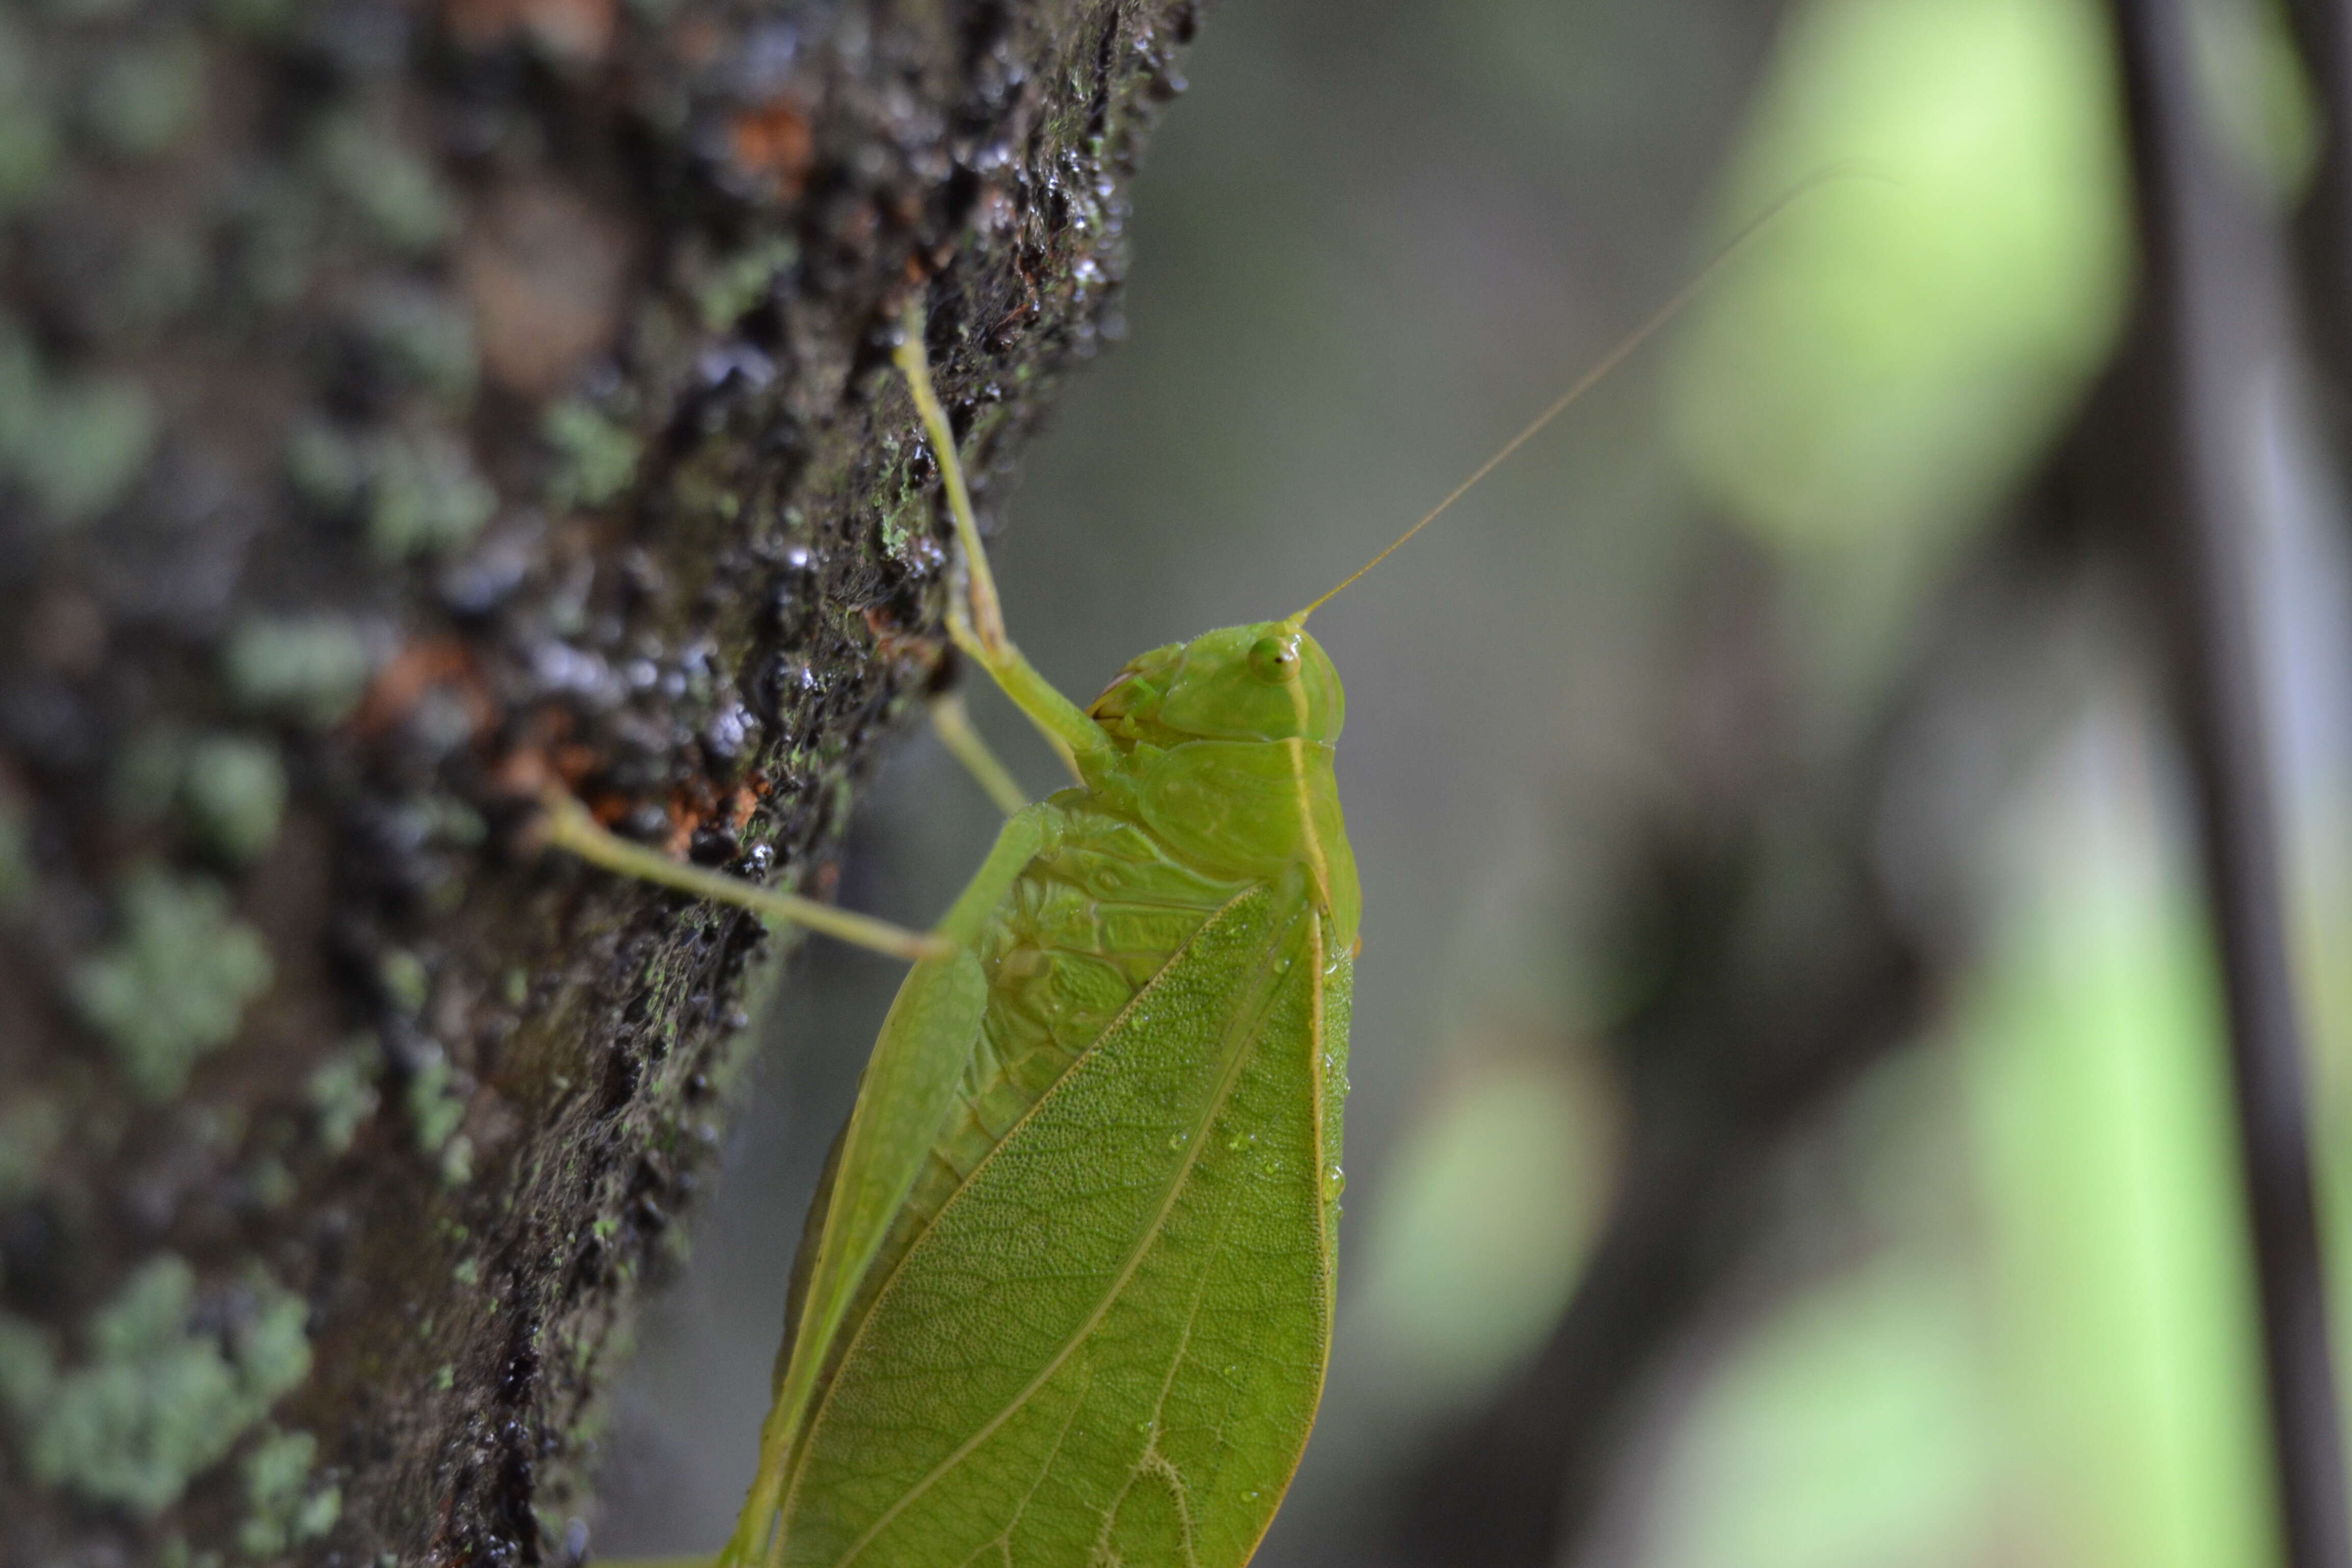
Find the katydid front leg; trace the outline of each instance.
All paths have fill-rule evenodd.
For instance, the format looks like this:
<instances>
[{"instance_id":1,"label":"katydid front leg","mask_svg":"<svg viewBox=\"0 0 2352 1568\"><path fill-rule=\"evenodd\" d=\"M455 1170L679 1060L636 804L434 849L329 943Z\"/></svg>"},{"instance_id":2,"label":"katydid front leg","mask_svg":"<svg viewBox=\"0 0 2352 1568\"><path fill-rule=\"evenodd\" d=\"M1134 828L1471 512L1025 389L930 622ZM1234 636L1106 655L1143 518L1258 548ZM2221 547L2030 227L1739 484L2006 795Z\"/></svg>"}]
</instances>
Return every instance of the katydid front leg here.
<instances>
[{"instance_id":1,"label":"katydid front leg","mask_svg":"<svg viewBox=\"0 0 2352 1568\"><path fill-rule=\"evenodd\" d=\"M939 462L967 577L969 607L951 602L948 624L956 644L989 673L1007 696L1037 725L1082 783L1087 761L1104 764L1115 754L1113 746L1098 724L1042 676L1005 633L1001 604L963 475L951 426L933 388L922 343L923 320L919 310L908 313L894 358L907 383Z\"/></svg>"}]
</instances>

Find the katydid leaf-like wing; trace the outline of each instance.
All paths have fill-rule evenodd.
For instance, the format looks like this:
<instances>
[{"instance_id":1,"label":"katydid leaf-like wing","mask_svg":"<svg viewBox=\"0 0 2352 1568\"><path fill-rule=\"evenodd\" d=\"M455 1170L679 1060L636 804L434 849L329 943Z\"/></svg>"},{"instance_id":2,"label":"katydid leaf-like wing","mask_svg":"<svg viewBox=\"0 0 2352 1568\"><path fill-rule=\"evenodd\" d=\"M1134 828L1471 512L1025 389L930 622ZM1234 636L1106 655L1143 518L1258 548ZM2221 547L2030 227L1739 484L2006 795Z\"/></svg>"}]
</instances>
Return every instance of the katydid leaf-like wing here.
<instances>
[{"instance_id":1,"label":"katydid leaf-like wing","mask_svg":"<svg viewBox=\"0 0 2352 1568\"><path fill-rule=\"evenodd\" d=\"M773 1560L796 1568L1084 1568L1112 1564L1235 1568L1253 1552L1295 1467L1319 1394L1330 1325L1335 1146L1349 971L1296 874L1246 889L1212 911L1088 1047L976 1164L847 1315L792 1457Z\"/></svg>"},{"instance_id":2,"label":"katydid leaf-like wing","mask_svg":"<svg viewBox=\"0 0 2352 1568\"><path fill-rule=\"evenodd\" d=\"M947 1123L988 1002L988 982L971 945L1006 891L1047 838L1050 813L1034 807L1009 820L990 857L938 930L961 947L950 956L922 960L910 970L886 1019L861 1079L859 1096L835 1156L792 1337L762 1435L760 1467L736 1533L719 1560L721 1568L738 1568L764 1559L787 1463L845 1317Z\"/></svg>"}]
</instances>

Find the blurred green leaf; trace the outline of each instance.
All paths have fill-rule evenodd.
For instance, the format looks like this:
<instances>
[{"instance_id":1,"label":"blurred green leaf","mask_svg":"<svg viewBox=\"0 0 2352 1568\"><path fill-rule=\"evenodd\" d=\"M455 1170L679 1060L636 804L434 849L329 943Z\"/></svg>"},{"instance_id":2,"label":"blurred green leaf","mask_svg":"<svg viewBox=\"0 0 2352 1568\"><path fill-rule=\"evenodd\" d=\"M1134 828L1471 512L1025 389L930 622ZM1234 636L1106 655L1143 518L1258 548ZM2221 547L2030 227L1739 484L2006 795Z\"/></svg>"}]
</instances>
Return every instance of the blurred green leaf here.
<instances>
[{"instance_id":1,"label":"blurred green leaf","mask_svg":"<svg viewBox=\"0 0 2352 1568\"><path fill-rule=\"evenodd\" d=\"M1985 1532L1993 1434L1965 1289L1954 1271L1895 1258L1803 1295L1756 1331L1705 1395L1664 1477L1652 1563L1676 1568L1870 1568L1969 1563Z\"/></svg>"},{"instance_id":2,"label":"blurred green leaf","mask_svg":"<svg viewBox=\"0 0 2352 1568\"><path fill-rule=\"evenodd\" d=\"M1390 1163L1364 1237L1362 1275L1341 1331L1381 1365L1391 1394L1409 1404L1445 1405L1475 1394L1538 1345L1568 1302L1607 1193L1605 1112L1591 1086L1551 1058L1522 1057L1482 1065L1435 1100Z\"/></svg>"},{"instance_id":3,"label":"blurred green leaf","mask_svg":"<svg viewBox=\"0 0 2352 1568\"><path fill-rule=\"evenodd\" d=\"M1811 0L1790 17L1776 70L1728 184L1728 212L1750 215L1810 174L1836 166L1858 172L1799 203L1702 305L1676 364L1675 416L1688 468L1739 521L1781 545L1831 549L1937 535L1967 522L2021 476L2115 343L2126 300L2126 226L2105 30L2089 0Z\"/></svg>"},{"instance_id":4,"label":"blurred green leaf","mask_svg":"<svg viewBox=\"0 0 2352 1568\"><path fill-rule=\"evenodd\" d=\"M2153 1568L2249 1568L2275 1560L2257 1373L2251 1276L2233 1144L2217 978L2186 870L2168 858L2149 760L2106 725L2089 728L2021 834L2018 858L2028 869L1999 951L1963 1023L1990 1272L1999 1308L2000 1353L2012 1407L2011 1481L2049 1535L2055 1561Z\"/></svg>"},{"instance_id":5,"label":"blurred green leaf","mask_svg":"<svg viewBox=\"0 0 2352 1568\"><path fill-rule=\"evenodd\" d=\"M1649 1568L1853 1568L2029 1563L2060 1568L2255 1568L2276 1562L2260 1413L2249 1268L2233 1158L2215 976L2183 870L2170 862L2144 732L2107 719L2083 725L2025 795L2007 839L1997 932L1945 1044L1948 1071L1919 1073L1903 1058L1883 1068L1857 1121L1885 1124L1857 1150L1853 1189L1880 1243L1860 1261L1798 1291L1729 1350L1670 1437L1651 1510Z\"/></svg>"}]
</instances>

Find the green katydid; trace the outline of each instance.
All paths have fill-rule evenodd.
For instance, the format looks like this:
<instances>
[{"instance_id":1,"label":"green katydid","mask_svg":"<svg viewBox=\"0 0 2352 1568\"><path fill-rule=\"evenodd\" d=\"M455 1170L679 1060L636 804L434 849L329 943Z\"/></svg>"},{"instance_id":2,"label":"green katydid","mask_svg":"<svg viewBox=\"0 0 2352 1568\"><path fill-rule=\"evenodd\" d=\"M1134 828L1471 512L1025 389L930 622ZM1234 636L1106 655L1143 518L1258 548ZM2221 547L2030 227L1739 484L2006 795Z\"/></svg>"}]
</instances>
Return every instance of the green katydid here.
<instances>
[{"instance_id":1,"label":"green katydid","mask_svg":"<svg viewBox=\"0 0 2352 1568\"><path fill-rule=\"evenodd\" d=\"M1790 194L1404 534L1307 608L1279 620L1220 629L1136 657L1086 710L1055 689L1009 640L948 420L931 387L917 313L895 355L940 469L964 578L949 608L950 634L1048 738L1079 782L1028 805L951 703L934 709L942 739L1010 814L992 851L939 926L921 934L680 863L608 834L567 795L550 799L548 841L603 867L733 904L910 961L805 1226L756 1478L718 1568L1240 1568L1255 1552L1297 1465L1319 1399L1332 1324L1347 1041L1360 900L1332 771L1345 700L1335 666L1304 626L1310 613L1400 548L1665 323Z\"/></svg>"},{"instance_id":2,"label":"green katydid","mask_svg":"<svg viewBox=\"0 0 2352 1568\"><path fill-rule=\"evenodd\" d=\"M732 884L609 837L568 799L552 805L551 841L607 866L733 900L915 959L869 1061L796 1267L793 1321L751 1496L721 1564L1243 1563L1255 1549L1297 1462L1319 1394L1331 1323L1346 1030L1360 899L1331 770L1343 700L1337 672L1295 616L1146 653L1085 711L1049 686L1008 640L949 429L911 324L898 357L941 466L968 583L950 616L951 634L1071 761L1083 784L1013 814L981 870L933 933L920 938Z\"/></svg>"}]
</instances>

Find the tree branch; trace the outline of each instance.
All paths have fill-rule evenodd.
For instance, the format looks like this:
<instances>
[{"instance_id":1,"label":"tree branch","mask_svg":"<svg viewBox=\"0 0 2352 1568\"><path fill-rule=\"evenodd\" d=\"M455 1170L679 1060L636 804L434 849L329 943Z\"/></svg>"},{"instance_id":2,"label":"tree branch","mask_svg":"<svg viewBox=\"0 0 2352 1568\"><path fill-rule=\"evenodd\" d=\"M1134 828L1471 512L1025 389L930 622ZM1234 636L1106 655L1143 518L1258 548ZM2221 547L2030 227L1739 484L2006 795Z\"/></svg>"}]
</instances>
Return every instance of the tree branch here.
<instances>
[{"instance_id":1,"label":"tree branch","mask_svg":"<svg viewBox=\"0 0 2352 1568\"><path fill-rule=\"evenodd\" d=\"M2294 1568L2346 1568L2352 1552L2307 1125L2305 1049L2288 946L2267 707L2256 647L2251 528L2261 509L2250 411L2259 407L2264 363L2287 342L2278 258L2264 226L2221 175L2200 122L2189 19L2176 0L2115 0L2147 283L2153 385L2132 450L2158 468L2149 528L2137 530L2173 677L2177 713L2193 779L2207 890L2221 961L2242 1162L2257 1279L2269 1412L2287 1562Z\"/></svg>"}]
</instances>

